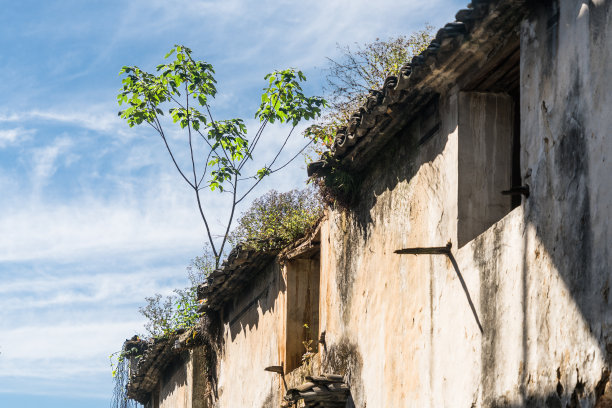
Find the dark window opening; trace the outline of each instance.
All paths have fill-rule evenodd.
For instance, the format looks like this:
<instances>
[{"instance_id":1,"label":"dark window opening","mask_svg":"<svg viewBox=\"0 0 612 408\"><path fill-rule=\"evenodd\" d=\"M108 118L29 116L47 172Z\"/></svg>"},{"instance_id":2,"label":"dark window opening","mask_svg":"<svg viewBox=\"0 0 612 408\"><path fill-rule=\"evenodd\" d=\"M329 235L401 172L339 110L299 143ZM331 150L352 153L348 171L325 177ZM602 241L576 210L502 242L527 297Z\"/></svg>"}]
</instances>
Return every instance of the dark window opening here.
<instances>
[{"instance_id":1,"label":"dark window opening","mask_svg":"<svg viewBox=\"0 0 612 408\"><path fill-rule=\"evenodd\" d=\"M307 352L316 353L318 349L319 331L319 297L320 275L320 253L318 251L312 255L292 259L286 263L287 289L286 341L285 371L290 372L302 365L304 356Z\"/></svg>"},{"instance_id":2,"label":"dark window opening","mask_svg":"<svg viewBox=\"0 0 612 408\"><path fill-rule=\"evenodd\" d=\"M514 120L512 144L512 166L511 171L512 175L511 186L513 188L518 187L522 185L520 158L520 112L520 88L517 87L510 95L513 100L513 116ZM513 209L517 207L521 204L522 197L519 195L511 195L511 208Z\"/></svg>"},{"instance_id":3,"label":"dark window opening","mask_svg":"<svg viewBox=\"0 0 612 408\"><path fill-rule=\"evenodd\" d=\"M457 238L460 247L471 241L501 219L513 209L521 205L521 195L505 195L501 192L522 186L520 155L520 50L518 38L512 40L475 75L471 74L473 79L458 95L458 212Z\"/></svg>"}]
</instances>

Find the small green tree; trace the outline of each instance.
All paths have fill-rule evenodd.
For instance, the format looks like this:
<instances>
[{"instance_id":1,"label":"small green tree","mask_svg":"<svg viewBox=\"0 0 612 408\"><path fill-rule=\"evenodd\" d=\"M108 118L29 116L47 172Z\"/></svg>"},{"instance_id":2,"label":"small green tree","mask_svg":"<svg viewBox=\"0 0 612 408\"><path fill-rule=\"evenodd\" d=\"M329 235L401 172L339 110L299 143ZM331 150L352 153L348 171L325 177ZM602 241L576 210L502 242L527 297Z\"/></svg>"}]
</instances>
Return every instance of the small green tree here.
<instances>
[{"instance_id":1,"label":"small green tree","mask_svg":"<svg viewBox=\"0 0 612 408\"><path fill-rule=\"evenodd\" d=\"M265 76L268 82L261 97L261 103L255 115L260 122L259 128L252 138L247 137L247 127L241 118L214 120L210 102L217 92L213 66L203 61L195 60L189 48L177 44L164 58L174 56L173 60L157 66L157 74L147 72L135 66L124 66L121 70L123 87L118 96L119 105L126 104L127 108L118 114L125 119L130 127L146 123L161 137L173 163L181 177L194 192L198 208L217 267L224 250L237 205L242 202L263 178L283 168L291 161L300 155L301 151L284 164L274 168L276 162L296 127L303 120L318 118L325 101L319 97L307 97L299 84L307 79L302 72L291 69L274 72ZM267 125L276 122L290 124L291 128L281 147L271 162L264 165L252 174L244 174L246 165L254 156L254 150L260 141ZM228 192L232 198L224 233L219 244L214 240L201 191L206 189ZM186 170L180 164L169 143L161 116L166 114L184 131L190 158L190 164ZM196 139L203 141L203 151L197 151Z\"/></svg>"},{"instance_id":2,"label":"small green tree","mask_svg":"<svg viewBox=\"0 0 612 408\"><path fill-rule=\"evenodd\" d=\"M204 282L206 278L215 268L215 258L210 250L205 249L204 254L193 259L187 269L188 277L191 285L183 289L175 289L173 295L167 296L163 296L159 293L145 298L146 302L145 306L139 308L139 312L146 318L145 329L148 335L152 337L158 337L175 332L180 329L187 329L195 325L199 317L197 310L199 306L196 293L198 285Z\"/></svg>"},{"instance_id":3,"label":"small green tree","mask_svg":"<svg viewBox=\"0 0 612 408\"><path fill-rule=\"evenodd\" d=\"M303 190L293 190L282 193L273 190L254 200L251 206L239 219L236 227L229 238L233 244L242 243L249 247L259 250L265 250L275 248L280 248L294 241L304 235L322 215L323 207L318 193L313 188L307 188Z\"/></svg>"},{"instance_id":4,"label":"small green tree","mask_svg":"<svg viewBox=\"0 0 612 408\"><path fill-rule=\"evenodd\" d=\"M361 45L355 44L353 48L349 46L337 46L341 57L337 59L327 58L325 97L329 102L329 107L323 116L320 122L310 127L307 133L316 140L315 152L319 155L330 147L334 140L336 129L347 125L351 114L357 111L365 103L369 90L374 89L378 90L382 88L386 77L390 75L398 75L400 68L414 56L423 51L433 39L433 26L426 25L424 29L415 32L408 37L402 36L393 37L386 40L377 39L373 42Z\"/></svg>"}]
</instances>

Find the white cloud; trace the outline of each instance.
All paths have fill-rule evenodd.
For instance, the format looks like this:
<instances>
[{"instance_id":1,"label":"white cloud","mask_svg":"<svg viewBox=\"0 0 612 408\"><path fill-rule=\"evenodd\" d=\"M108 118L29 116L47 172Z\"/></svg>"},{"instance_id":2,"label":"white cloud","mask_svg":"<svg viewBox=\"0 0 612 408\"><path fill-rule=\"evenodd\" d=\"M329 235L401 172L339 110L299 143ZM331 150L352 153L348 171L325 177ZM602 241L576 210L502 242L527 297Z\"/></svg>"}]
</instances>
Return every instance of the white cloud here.
<instances>
[{"instance_id":1,"label":"white cloud","mask_svg":"<svg viewBox=\"0 0 612 408\"><path fill-rule=\"evenodd\" d=\"M29 139L35 132L34 130L30 129L25 129L21 127L16 128L8 129L0 129L0 149L7 147L7 146L17 144Z\"/></svg>"},{"instance_id":2,"label":"white cloud","mask_svg":"<svg viewBox=\"0 0 612 408\"><path fill-rule=\"evenodd\" d=\"M38 262L14 263L0 262L0 272L3 276L3 284L0 292L0 383L7 384L5 379L28 378L37 382L60 381L59 387L69 388L68 384L97 376L110 379L109 354L119 349L126 338L143 330L144 319L137 311L138 307L144 305L144 298L155 293L170 294L173 288L186 286L185 269L186 261L175 255L168 263L168 255L160 255L155 259L127 254L123 256L109 256L107 260L92 259L87 262L66 263L45 261Z\"/></svg>"},{"instance_id":3,"label":"white cloud","mask_svg":"<svg viewBox=\"0 0 612 408\"><path fill-rule=\"evenodd\" d=\"M125 137L134 136L136 132L130 131L124 121L117 116L118 107L107 105L97 105L85 107L69 104L58 110L47 110L35 109L27 111L0 113L0 123L33 122L31 121L50 122L74 126L93 131L106 133L110 136L118 136Z\"/></svg>"},{"instance_id":4,"label":"white cloud","mask_svg":"<svg viewBox=\"0 0 612 408\"><path fill-rule=\"evenodd\" d=\"M51 145L34 149L31 155L33 163L31 190L13 192L0 205L0 230L5 231L0 237L0 261L20 262L44 259L59 260L100 258L112 254L137 254L149 251L169 254L189 248L196 254L205 242L205 229L198 214L194 194L174 170L160 143L136 145L104 165L105 174L97 175L88 168L70 178L69 182L82 184L87 188L57 202L45 200L45 183L77 147L77 141L66 138L58 138ZM245 210L251 200L271 188L283 190L302 186L306 176L302 157L298 157L292 165L267 179L244 201L237 214ZM244 174L253 174L256 169L270 163L288 131L288 127L269 126L260 145L255 152L256 161L244 169ZM217 237L225 230L229 195L216 192L202 191L205 211ZM298 129L274 167L283 164L305 144ZM105 198L92 186L112 180L114 190ZM250 130L257 126L256 120L247 123ZM251 182L244 182L241 192L245 192ZM152 167L143 174L138 172L144 166Z\"/></svg>"},{"instance_id":5,"label":"white cloud","mask_svg":"<svg viewBox=\"0 0 612 408\"><path fill-rule=\"evenodd\" d=\"M191 46L198 57L215 60L218 76L233 81L236 87L248 87L258 83L264 74L275 69L292 66L308 69L325 64L325 57L337 55L336 45L369 42L377 38L403 34L407 35L428 23L439 26L454 19L454 13L464 2L456 0L411 1L400 4L392 0L380 0L373 9L371 2L350 0L297 2L267 0L254 2L246 0L210 1L195 1L183 0L172 2L160 0L145 1L131 1L122 14L122 23L116 30L116 43L123 43L129 40L140 39L143 33L147 33L166 49L176 41ZM167 33L171 27L189 27L189 30L179 30L179 35ZM161 54L151 60L145 62L153 64L160 60ZM457 8L449 7L450 3L457 3ZM147 65L141 61L137 65Z\"/></svg>"},{"instance_id":6,"label":"white cloud","mask_svg":"<svg viewBox=\"0 0 612 408\"><path fill-rule=\"evenodd\" d=\"M32 154L32 185L34 185L36 190L45 185L49 178L51 178L58 168L58 159L61 155L65 155L69 151L72 146L72 142L68 137L63 137L55 140L51 145L40 148L33 149Z\"/></svg>"},{"instance_id":7,"label":"white cloud","mask_svg":"<svg viewBox=\"0 0 612 408\"><path fill-rule=\"evenodd\" d=\"M77 378L102 373L110 373L108 362L108 357L112 351L121 348L122 340L143 323L139 321L125 321L121 322L97 321L89 324L79 325L60 325L52 323L45 325L27 325L12 329L4 329L0 335L0 344L2 344L2 358L0 358L0 377L34 377L50 379L57 378Z\"/></svg>"},{"instance_id":8,"label":"white cloud","mask_svg":"<svg viewBox=\"0 0 612 408\"><path fill-rule=\"evenodd\" d=\"M0 261L24 261L38 259L84 259L123 253L137 253L143 251L153 251L169 253L185 247L197 248L202 245L203 232L194 209L189 206L179 207L164 199L164 205L154 205L148 208L139 208L141 202L125 203L99 203L86 200L76 200L62 205L51 205L39 202L6 211L0 219L0 230L5 231L0 237Z\"/></svg>"},{"instance_id":9,"label":"white cloud","mask_svg":"<svg viewBox=\"0 0 612 408\"><path fill-rule=\"evenodd\" d=\"M60 324L27 325L12 329L4 330L0 337L3 353L3 362L14 360L21 361L39 361L51 359L68 360L76 360L80 362L81 370L89 370L98 371L104 368L92 365L94 358L101 355L109 357L102 351L119 338L124 338L142 324L142 320L117 322L101 321L78 325ZM41 372L32 368L30 372L41 376ZM113 344L114 348L120 348L122 344ZM10 374L4 370L0 370L5 375ZM57 374L50 371L47 375L53 375ZM42 370L49 367L41 367Z\"/></svg>"},{"instance_id":10,"label":"white cloud","mask_svg":"<svg viewBox=\"0 0 612 408\"><path fill-rule=\"evenodd\" d=\"M51 276L47 274L40 276L29 274L25 280L22 275L18 279L5 281L0 289L0 308L4 312L18 311L23 307L23 303L16 300L21 299L26 301L29 309L42 309L62 307L69 305L78 305L82 308L96 306L100 308L107 308L137 302L143 302L144 298L155 293L171 294L173 289L187 285L187 280L184 276L185 265L162 267L142 267L132 260L130 270L112 273L97 273L93 270L103 267L99 266L85 273L65 276ZM166 282L170 282L174 285L169 286ZM173 275L175 279L169 280Z\"/></svg>"},{"instance_id":11,"label":"white cloud","mask_svg":"<svg viewBox=\"0 0 612 408\"><path fill-rule=\"evenodd\" d=\"M17 139L18 134L20 133L21 129L15 128L17 129L0 130L0 146L4 147L5 146L14 143Z\"/></svg>"}]
</instances>

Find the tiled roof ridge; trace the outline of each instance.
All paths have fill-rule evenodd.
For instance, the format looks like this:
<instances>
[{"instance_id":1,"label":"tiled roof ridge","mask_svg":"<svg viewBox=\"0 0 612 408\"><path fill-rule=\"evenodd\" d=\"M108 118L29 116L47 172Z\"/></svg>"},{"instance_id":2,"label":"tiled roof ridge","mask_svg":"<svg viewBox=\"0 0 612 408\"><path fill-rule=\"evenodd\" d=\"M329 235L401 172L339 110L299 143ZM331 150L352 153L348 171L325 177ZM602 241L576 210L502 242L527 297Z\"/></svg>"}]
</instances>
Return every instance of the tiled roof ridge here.
<instances>
[{"instance_id":1,"label":"tiled roof ridge","mask_svg":"<svg viewBox=\"0 0 612 408\"><path fill-rule=\"evenodd\" d=\"M253 249L243 244L239 244L233 248L228 257L222 264L221 268L215 269L208 277L205 283L199 285L197 289L197 299L203 302L198 311L200 314L210 310L219 310L227 299L231 298L239 292L245 284L251 280L252 276L247 272L257 271L267 265L271 260L275 258L281 249L259 250Z\"/></svg>"},{"instance_id":2,"label":"tiled roof ridge","mask_svg":"<svg viewBox=\"0 0 612 408\"><path fill-rule=\"evenodd\" d=\"M154 389L162 375L162 371L174 356L176 351L173 347L175 338L179 335L170 335L165 337L152 339L147 342L147 346L142 356L131 359L130 370L130 376L127 388L127 394L128 398L135 400L142 404L147 402L150 394Z\"/></svg>"},{"instance_id":3,"label":"tiled roof ridge","mask_svg":"<svg viewBox=\"0 0 612 408\"><path fill-rule=\"evenodd\" d=\"M427 48L403 66L397 76L387 76L381 90L371 90L364 105L350 116L348 126L337 128L335 141L330 150L322 155L320 160L310 163L307 169L309 176L321 176L327 173L333 161L339 161L349 168L359 168L408 120L399 118L399 113L408 111L416 114L431 101L435 93L434 89L441 86L446 78L447 71L452 71L462 63L460 50L465 46L475 45L479 46L477 37L490 30L495 32L500 16L510 15L512 10L523 5L526 0L473 0L466 9L459 10L456 14L456 21L447 24L439 30Z\"/></svg>"},{"instance_id":4,"label":"tiled roof ridge","mask_svg":"<svg viewBox=\"0 0 612 408\"><path fill-rule=\"evenodd\" d=\"M135 400L142 404L147 402L151 393L155 388L160 379L164 369L182 352L200 344L200 334L197 328L193 327L188 329L180 329L174 332L161 337L153 338L146 340L132 338L124 343L123 350L128 351L133 347L137 347L141 354L137 355L129 355L130 361L130 372L129 381L127 387L127 394L128 398Z\"/></svg>"},{"instance_id":5,"label":"tiled roof ridge","mask_svg":"<svg viewBox=\"0 0 612 408\"><path fill-rule=\"evenodd\" d=\"M295 248L305 242L316 233L324 216L322 216L306 233L303 237L281 248L274 248L267 250L260 250L254 249L243 243L236 245L221 266L210 274L205 282L199 285L197 289L197 299L203 302L197 312L201 313L219 310L226 301L239 293L241 289L253 279L256 273L265 267L275 258L280 255L286 254L288 250Z\"/></svg>"}]
</instances>

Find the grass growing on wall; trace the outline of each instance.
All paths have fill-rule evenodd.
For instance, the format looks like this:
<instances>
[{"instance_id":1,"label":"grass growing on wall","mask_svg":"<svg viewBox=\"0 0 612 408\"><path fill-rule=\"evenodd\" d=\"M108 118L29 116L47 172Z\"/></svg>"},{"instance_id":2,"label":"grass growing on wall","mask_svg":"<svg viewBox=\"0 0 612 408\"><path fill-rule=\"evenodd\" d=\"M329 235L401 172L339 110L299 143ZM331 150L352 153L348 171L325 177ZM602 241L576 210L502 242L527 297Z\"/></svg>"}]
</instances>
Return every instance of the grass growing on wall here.
<instances>
[{"instance_id":1,"label":"grass growing on wall","mask_svg":"<svg viewBox=\"0 0 612 408\"><path fill-rule=\"evenodd\" d=\"M262 251L281 248L302 237L319 219L323 212L323 206L319 194L312 188L307 188L303 190L293 190L283 193L272 190L255 200L250 208L240 218L237 226L230 236L231 241L233 245L241 243L248 248Z\"/></svg>"}]
</instances>

